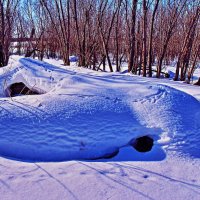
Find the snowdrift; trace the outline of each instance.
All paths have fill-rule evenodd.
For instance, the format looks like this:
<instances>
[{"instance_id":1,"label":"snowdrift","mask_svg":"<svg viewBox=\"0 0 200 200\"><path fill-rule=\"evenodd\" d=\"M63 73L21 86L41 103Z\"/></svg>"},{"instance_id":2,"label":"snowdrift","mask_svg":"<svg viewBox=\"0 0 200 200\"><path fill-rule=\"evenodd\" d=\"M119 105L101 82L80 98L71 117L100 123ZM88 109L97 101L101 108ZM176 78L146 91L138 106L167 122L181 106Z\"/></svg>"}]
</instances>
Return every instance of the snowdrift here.
<instances>
[{"instance_id":1,"label":"snowdrift","mask_svg":"<svg viewBox=\"0 0 200 200\"><path fill-rule=\"evenodd\" d=\"M118 151L123 152L130 148L134 150L128 153L133 155L130 159L137 160L161 160L165 158L165 151L175 151L199 158L200 142L200 103L196 99L189 95L169 87L153 83L148 83L138 77L130 77L118 74L100 73L98 74L74 68L68 70L46 63L27 58L22 58L5 67L0 70L0 104L0 155L14 159L26 161L60 161L76 159L82 159L86 160L104 158ZM148 136L154 140L154 145L151 152L145 153L139 153L130 146L130 141L143 136ZM22 83L33 90L38 91L39 95L26 95L20 94L15 97L8 97L6 92L10 86L17 83ZM130 155L118 153L121 160L128 158Z\"/></svg>"}]
</instances>

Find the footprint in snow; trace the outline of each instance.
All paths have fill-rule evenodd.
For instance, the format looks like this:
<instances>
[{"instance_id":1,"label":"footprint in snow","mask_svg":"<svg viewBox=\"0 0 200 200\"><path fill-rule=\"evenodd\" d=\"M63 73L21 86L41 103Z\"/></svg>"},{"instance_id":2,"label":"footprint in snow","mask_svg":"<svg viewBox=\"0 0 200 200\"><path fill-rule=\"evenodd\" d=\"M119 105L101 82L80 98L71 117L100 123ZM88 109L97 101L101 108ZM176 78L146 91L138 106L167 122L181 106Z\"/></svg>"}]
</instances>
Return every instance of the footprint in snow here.
<instances>
[{"instance_id":1,"label":"footprint in snow","mask_svg":"<svg viewBox=\"0 0 200 200\"><path fill-rule=\"evenodd\" d=\"M150 177L148 175L144 175L144 176L142 177L146 179Z\"/></svg>"},{"instance_id":2,"label":"footprint in snow","mask_svg":"<svg viewBox=\"0 0 200 200\"><path fill-rule=\"evenodd\" d=\"M132 101L134 103L136 103L140 100L137 99Z\"/></svg>"},{"instance_id":3,"label":"footprint in snow","mask_svg":"<svg viewBox=\"0 0 200 200\"><path fill-rule=\"evenodd\" d=\"M54 78L52 77L50 77L50 80L54 81Z\"/></svg>"},{"instance_id":4,"label":"footprint in snow","mask_svg":"<svg viewBox=\"0 0 200 200\"><path fill-rule=\"evenodd\" d=\"M39 103L38 107L42 107L42 105L43 104Z\"/></svg>"}]
</instances>

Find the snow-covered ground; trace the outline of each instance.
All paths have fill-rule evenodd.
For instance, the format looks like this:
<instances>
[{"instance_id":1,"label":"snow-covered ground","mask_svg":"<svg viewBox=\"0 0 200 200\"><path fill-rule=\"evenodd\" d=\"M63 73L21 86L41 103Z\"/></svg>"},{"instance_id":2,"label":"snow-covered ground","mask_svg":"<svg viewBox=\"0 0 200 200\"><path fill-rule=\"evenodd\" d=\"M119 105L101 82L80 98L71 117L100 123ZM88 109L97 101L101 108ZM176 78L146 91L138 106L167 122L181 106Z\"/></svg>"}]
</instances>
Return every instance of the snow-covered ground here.
<instances>
[{"instance_id":1,"label":"snow-covered ground","mask_svg":"<svg viewBox=\"0 0 200 200\"><path fill-rule=\"evenodd\" d=\"M14 56L10 60L8 67L0 68L0 156L0 199L7 199L131 199L200 199L200 179L199 175L200 165L200 87L162 79L144 78L125 74L96 72L73 65L69 67L62 66L61 61L45 60L46 63L31 59ZM22 82L30 88L43 94L39 95L9 97L9 87L16 82ZM146 135L154 139L154 145L151 151L146 153L137 152L129 143L135 139ZM119 151L118 155L110 159L102 159L94 160Z\"/></svg>"}]
</instances>

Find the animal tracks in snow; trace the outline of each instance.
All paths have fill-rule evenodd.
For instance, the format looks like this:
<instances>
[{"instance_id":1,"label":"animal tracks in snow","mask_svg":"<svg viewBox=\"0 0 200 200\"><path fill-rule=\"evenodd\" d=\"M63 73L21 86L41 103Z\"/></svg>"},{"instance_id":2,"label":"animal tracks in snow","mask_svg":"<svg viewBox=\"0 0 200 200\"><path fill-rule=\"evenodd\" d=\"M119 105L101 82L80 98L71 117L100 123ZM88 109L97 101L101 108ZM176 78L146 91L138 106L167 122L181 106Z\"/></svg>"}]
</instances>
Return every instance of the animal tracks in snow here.
<instances>
[{"instance_id":1,"label":"animal tracks in snow","mask_svg":"<svg viewBox=\"0 0 200 200\"><path fill-rule=\"evenodd\" d=\"M154 94L152 94L148 96L146 96L143 98L133 100L134 103L142 103L140 104L149 103L153 103L153 104L164 98L165 98L166 94L167 96L167 91L164 89L158 88L158 91ZM152 87L148 87L152 89L154 87L150 86Z\"/></svg>"}]
</instances>

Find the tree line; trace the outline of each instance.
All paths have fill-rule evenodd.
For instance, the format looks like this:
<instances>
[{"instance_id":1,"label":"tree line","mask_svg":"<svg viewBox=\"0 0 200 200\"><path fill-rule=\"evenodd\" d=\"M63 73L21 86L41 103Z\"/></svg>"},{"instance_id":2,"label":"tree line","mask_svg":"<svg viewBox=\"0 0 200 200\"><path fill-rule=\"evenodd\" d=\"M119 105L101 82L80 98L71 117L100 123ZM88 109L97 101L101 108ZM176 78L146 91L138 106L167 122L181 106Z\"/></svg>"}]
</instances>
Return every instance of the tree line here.
<instances>
[{"instance_id":1,"label":"tree line","mask_svg":"<svg viewBox=\"0 0 200 200\"><path fill-rule=\"evenodd\" d=\"M0 0L0 65L3 66L7 65L9 57L12 52L13 40L16 53L20 55L24 53L26 57L35 56L42 60L44 56L48 58L59 58L63 59L64 65L70 65L69 55L78 55L78 65L96 70L105 70L107 65L110 71L120 71L124 63L128 63L128 71L134 74L151 77L155 72L157 79L163 75L168 76L163 71L163 66L174 64L176 68L176 72L173 79L190 82L200 60L200 4L199 0L50 0Z\"/></svg>"}]
</instances>

